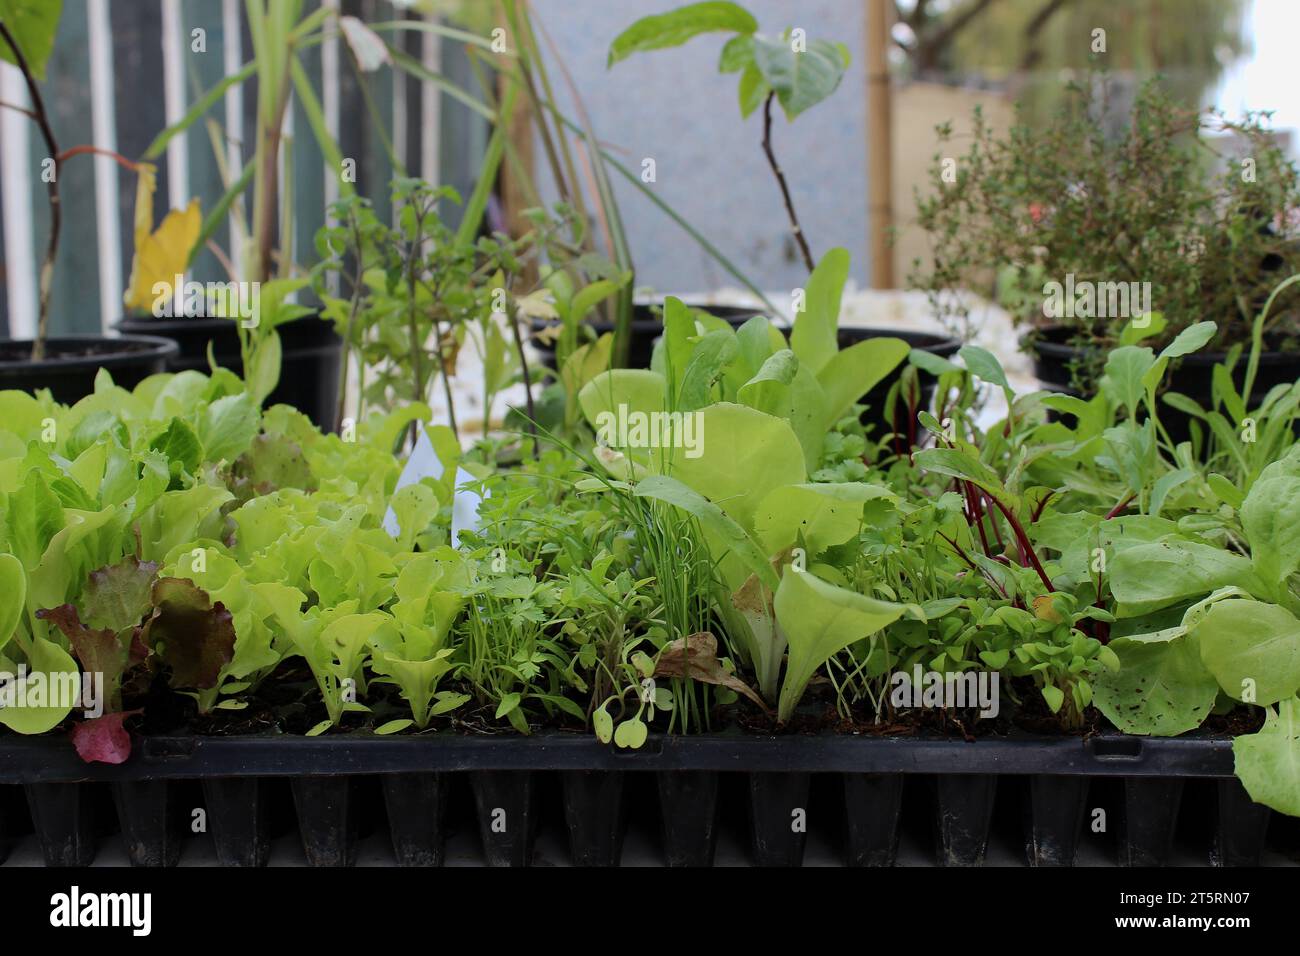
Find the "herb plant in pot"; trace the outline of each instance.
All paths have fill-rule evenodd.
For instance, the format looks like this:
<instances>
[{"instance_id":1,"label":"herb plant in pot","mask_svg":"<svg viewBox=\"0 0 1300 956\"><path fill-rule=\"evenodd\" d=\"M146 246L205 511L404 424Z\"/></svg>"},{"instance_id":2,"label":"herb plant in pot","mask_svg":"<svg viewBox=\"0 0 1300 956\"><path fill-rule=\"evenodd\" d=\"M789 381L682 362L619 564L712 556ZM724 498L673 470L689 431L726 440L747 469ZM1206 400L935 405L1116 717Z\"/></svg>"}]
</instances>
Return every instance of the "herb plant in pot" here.
<instances>
[{"instance_id":1,"label":"herb plant in pot","mask_svg":"<svg viewBox=\"0 0 1300 956\"><path fill-rule=\"evenodd\" d=\"M296 273L285 242L276 243L278 210L292 205L292 196L280 195L283 120L295 92L308 116L319 119L319 99L299 61L299 49L318 41L334 11L323 6L304 17L301 0L279 3L252 2L246 5L255 54L252 63L209 90L182 119L160 133L143 155L146 162L162 156L169 142L202 118L232 84L257 77L257 128L254 155L205 220L187 210L182 221L169 225L168 219L150 236L152 206L147 195L138 196L136 219L136 272L125 302L129 316L117 325L122 332L162 334L174 339L181 347L170 368L207 370L211 361L244 375L248 361L257 363L249 378L273 386L264 397L271 403L291 403L322 427L334 424L342 343L332 324L310 309L284 301L309 284L309 279ZM176 289L176 277L183 275L229 214L243 228L240 197L252 184L253 220L242 247L223 258L232 274L217 292L187 295ZM321 121L309 124L328 165L340 172L340 192L351 195L353 187L341 177L342 160L339 148ZM171 287L171 294L155 294L163 286ZM233 262L242 259L242 269L233 269Z\"/></svg>"},{"instance_id":2,"label":"herb plant in pot","mask_svg":"<svg viewBox=\"0 0 1300 956\"><path fill-rule=\"evenodd\" d=\"M762 149L780 191L791 232L806 268L812 274L817 263L807 236L799 220L785 174L772 147L773 103L779 104L789 122L836 91L851 58L845 44L806 37L802 30L788 30L778 36L763 35L753 14L735 2L701 2L636 21L612 42L608 58L610 66L638 52L676 47L702 34L720 32L732 35L720 53L718 72L739 74L738 97L742 118L747 118L761 107L763 119ZM937 379L926 366L910 363L899 368L864 397L867 419L880 434L905 432L915 410L927 407ZM843 348L874 337L900 337L919 348L945 359L958 352L959 340L906 330L840 327L839 344ZM843 273L838 282L825 284L827 289L834 288L836 305L847 273L848 255L839 250L822 262L823 266ZM904 408L914 409L909 419Z\"/></svg>"},{"instance_id":3,"label":"herb plant in pot","mask_svg":"<svg viewBox=\"0 0 1300 956\"><path fill-rule=\"evenodd\" d=\"M55 263L62 229L62 205L59 192L59 177L66 161L79 154L107 154L129 169L137 167L117 154L88 145L59 150L37 81L42 78L57 27L60 7L55 3L40 16L13 17L13 25L0 18L0 37L4 38L0 56L20 68L31 100L31 110L22 110L37 124L54 168L46 181L51 213L49 235L39 275L39 309L34 340L12 340L0 344L0 388L28 390L48 388L56 401L73 402L94 391L100 369L106 370L117 383L129 388L151 375L164 370L168 360L178 352L174 342L151 335L130 335L116 338L88 335L51 338L48 333Z\"/></svg>"},{"instance_id":4,"label":"herb plant in pot","mask_svg":"<svg viewBox=\"0 0 1300 956\"><path fill-rule=\"evenodd\" d=\"M1251 345L1260 311L1278 280L1300 268L1294 216L1300 205L1300 178L1261 115L1248 115L1241 123L1177 106L1153 80L1139 91L1130 115L1117 134L1105 120L1111 89L1105 77L1093 77L1088 85L1074 84L1058 115L1039 130L1022 121L1003 137L995 136L977 113L971 145L956 161L954 182L946 170L951 130L941 127L930 196L918 202L918 222L932 234L934 266L914 269L912 281L929 293L941 315L961 321L969 316L969 302L947 290L978 287L996 277L997 298L1027 330L1023 346L1034 355L1038 378L1051 390L1092 396L1109 349L1143 340L1158 350L1198 321L1214 321L1219 329L1206 351L1182 358L1171 371L1167 389L1207 406L1227 373L1239 392L1247 379L1244 362L1228 373L1212 371L1234 352ZM1273 386L1296 379L1296 290L1285 289L1258 330L1263 344L1247 405L1257 404ZM1233 141L1240 155L1227 161L1217 156L1203 134ZM1172 408L1164 423L1176 436L1188 434L1188 415Z\"/></svg>"}]
</instances>

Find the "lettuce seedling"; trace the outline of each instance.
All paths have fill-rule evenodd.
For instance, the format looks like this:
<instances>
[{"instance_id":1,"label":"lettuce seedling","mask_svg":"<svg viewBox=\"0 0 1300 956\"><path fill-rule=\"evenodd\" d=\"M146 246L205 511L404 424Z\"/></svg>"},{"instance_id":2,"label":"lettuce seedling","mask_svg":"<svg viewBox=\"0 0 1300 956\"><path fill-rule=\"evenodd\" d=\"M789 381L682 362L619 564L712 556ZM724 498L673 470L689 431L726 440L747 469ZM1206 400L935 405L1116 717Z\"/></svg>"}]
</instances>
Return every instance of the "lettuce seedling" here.
<instances>
[{"instance_id":1,"label":"lettuce seedling","mask_svg":"<svg viewBox=\"0 0 1300 956\"><path fill-rule=\"evenodd\" d=\"M356 614L357 600L351 600L327 609L312 607L304 611L306 596L297 588L271 582L252 585L270 607L280 627L289 635L296 653L303 657L317 682L328 716L309 730L307 736L313 736L337 726L346 712L364 712L370 709L357 699L364 686L363 664L376 630L391 625L389 618L379 613Z\"/></svg>"},{"instance_id":2,"label":"lettuce seedling","mask_svg":"<svg viewBox=\"0 0 1300 956\"><path fill-rule=\"evenodd\" d=\"M392 625L375 629L370 638L372 670L397 686L413 712L410 720L391 721L380 728L377 733L392 733L412 725L424 730L432 717L448 713L470 699L468 694L437 690L440 680L453 669L452 648L446 646L450 629L463 610L473 586L472 564L452 548L443 548L434 553L416 555L402 568L395 586L397 600L391 607Z\"/></svg>"}]
</instances>

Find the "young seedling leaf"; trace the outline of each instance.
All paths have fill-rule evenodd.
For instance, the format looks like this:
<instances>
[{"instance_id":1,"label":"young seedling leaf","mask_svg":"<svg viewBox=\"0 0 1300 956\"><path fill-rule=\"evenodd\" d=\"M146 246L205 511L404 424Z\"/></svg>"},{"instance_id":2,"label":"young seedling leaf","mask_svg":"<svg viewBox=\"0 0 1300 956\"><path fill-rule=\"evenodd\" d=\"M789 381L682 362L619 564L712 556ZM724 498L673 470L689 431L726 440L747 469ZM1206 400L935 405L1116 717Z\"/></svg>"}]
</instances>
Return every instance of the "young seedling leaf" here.
<instances>
[{"instance_id":1,"label":"young seedling leaf","mask_svg":"<svg viewBox=\"0 0 1300 956\"><path fill-rule=\"evenodd\" d=\"M1267 710L1264 725L1256 734L1238 736L1233 743L1235 771L1253 801L1292 816L1300 816L1300 700L1293 698L1279 702L1276 711Z\"/></svg>"},{"instance_id":2,"label":"young seedling leaf","mask_svg":"<svg viewBox=\"0 0 1300 956\"><path fill-rule=\"evenodd\" d=\"M678 46L701 34L712 32L732 32L751 35L759 27L753 16L737 4L720 0L706 0L687 5L666 13L648 16L638 20L616 37L612 43L608 55L607 66L611 66L635 53Z\"/></svg>"}]
</instances>

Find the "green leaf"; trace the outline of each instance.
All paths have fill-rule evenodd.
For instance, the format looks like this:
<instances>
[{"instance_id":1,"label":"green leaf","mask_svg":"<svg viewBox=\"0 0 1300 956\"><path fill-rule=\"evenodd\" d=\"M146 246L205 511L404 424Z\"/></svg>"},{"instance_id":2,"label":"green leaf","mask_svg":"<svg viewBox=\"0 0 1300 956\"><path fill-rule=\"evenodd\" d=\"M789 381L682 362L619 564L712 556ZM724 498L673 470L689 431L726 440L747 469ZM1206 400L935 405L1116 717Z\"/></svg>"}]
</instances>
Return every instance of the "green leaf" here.
<instances>
[{"instance_id":1,"label":"green leaf","mask_svg":"<svg viewBox=\"0 0 1300 956\"><path fill-rule=\"evenodd\" d=\"M626 274L620 281L605 279L596 280L574 294L570 307L571 317L576 321L583 319L595 306L619 292L630 278L630 274Z\"/></svg>"},{"instance_id":2,"label":"green leaf","mask_svg":"<svg viewBox=\"0 0 1300 956\"><path fill-rule=\"evenodd\" d=\"M960 348L959 355L963 361L967 370L976 377L987 383L995 385L1006 391L1010 388L1005 372L1000 362L995 355L986 349L978 346L970 345Z\"/></svg>"},{"instance_id":3,"label":"green leaf","mask_svg":"<svg viewBox=\"0 0 1300 956\"><path fill-rule=\"evenodd\" d=\"M1249 559L1213 546L1180 540L1171 540L1150 544L1139 545L1117 553L1111 565L1110 591L1118 603L1117 617L1124 618L1141 616L1184 601L1196 599L1220 588L1232 586L1254 593L1260 590L1260 583Z\"/></svg>"},{"instance_id":4,"label":"green leaf","mask_svg":"<svg viewBox=\"0 0 1300 956\"><path fill-rule=\"evenodd\" d=\"M753 46L753 37L746 33L734 37L727 41L721 52L718 67L719 72L724 74L729 73L739 72L753 66L754 61Z\"/></svg>"},{"instance_id":5,"label":"green leaf","mask_svg":"<svg viewBox=\"0 0 1300 956\"><path fill-rule=\"evenodd\" d=\"M499 703L494 716L498 720L503 717L507 716L518 708L521 702L521 695L518 693L509 693L503 697Z\"/></svg>"},{"instance_id":6,"label":"green leaf","mask_svg":"<svg viewBox=\"0 0 1300 956\"><path fill-rule=\"evenodd\" d=\"M757 66L751 63L742 73L738 86L738 103L742 119L747 119L766 99L769 94L770 90Z\"/></svg>"},{"instance_id":7,"label":"green leaf","mask_svg":"<svg viewBox=\"0 0 1300 956\"><path fill-rule=\"evenodd\" d=\"M405 551L412 551L417 537L437 515L438 499L436 492L423 481L404 486L395 492L391 500L391 506L399 526L398 545Z\"/></svg>"},{"instance_id":8,"label":"green leaf","mask_svg":"<svg viewBox=\"0 0 1300 956\"><path fill-rule=\"evenodd\" d=\"M769 87L775 92L787 119L791 120L828 97L838 87L849 62L848 50L844 44L820 40L807 41L806 50L796 52L790 39L754 36L754 62Z\"/></svg>"},{"instance_id":9,"label":"green leaf","mask_svg":"<svg viewBox=\"0 0 1300 956\"><path fill-rule=\"evenodd\" d=\"M611 66L635 53L678 46L703 33L723 31L750 34L757 30L758 25L753 16L737 4L720 0L708 0L684 6L670 12L648 16L638 20L616 37L609 49L607 66Z\"/></svg>"},{"instance_id":10,"label":"green leaf","mask_svg":"<svg viewBox=\"0 0 1300 956\"><path fill-rule=\"evenodd\" d=\"M1163 474L1152 486L1151 498L1147 511L1152 517L1158 517L1169 494L1178 487L1193 478L1197 474L1193 469L1185 468Z\"/></svg>"},{"instance_id":11,"label":"green leaf","mask_svg":"<svg viewBox=\"0 0 1300 956\"><path fill-rule=\"evenodd\" d=\"M767 494L758 505L755 516L755 530L766 552L773 554L795 544L801 537L811 559L829 547L844 543L857 534L863 525L863 505L866 501L880 498L895 499L895 495L888 488L862 483L813 483L782 486Z\"/></svg>"},{"instance_id":12,"label":"green leaf","mask_svg":"<svg viewBox=\"0 0 1300 956\"><path fill-rule=\"evenodd\" d=\"M594 711L592 715L593 729L595 734L600 741L607 744L613 739L614 729L613 720L607 711L604 705Z\"/></svg>"},{"instance_id":13,"label":"green leaf","mask_svg":"<svg viewBox=\"0 0 1300 956\"><path fill-rule=\"evenodd\" d=\"M932 448L916 453L914 460L918 467L953 477L965 479L970 481L1010 508L1014 503L1002 486L1001 480L993 470L972 455L958 449L942 448Z\"/></svg>"},{"instance_id":14,"label":"green leaf","mask_svg":"<svg viewBox=\"0 0 1300 956\"><path fill-rule=\"evenodd\" d=\"M616 746L629 749L638 749L644 744L648 736L648 726L638 718L625 721L619 724L614 734L614 742Z\"/></svg>"},{"instance_id":15,"label":"green leaf","mask_svg":"<svg viewBox=\"0 0 1300 956\"><path fill-rule=\"evenodd\" d=\"M778 417L789 417L789 388L799 368L799 360L791 349L783 349L767 356L759 369L737 392L737 398L745 405Z\"/></svg>"},{"instance_id":16,"label":"green leaf","mask_svg":"<svg viewBox=\"0 0 1300 956\"><path fill-rule=\"evenodd\" d=\"M1276 712L1267 711L1264 725L1256 734L1238 736L1233 742L1235 772L1253 801L1292 816L1300 816L1300 701L1293 698L1280 702Z\"/></svg>"},{"instance_id":17,"label":"green leaf","mask_svg":"<svg viewBox=\"0 0 1300 956\"><path fill-rule=\"evenodd\" d=\"M250 356L249 366L245 371L245 379L248 392L254 404L260 406L275 388L279 381L282 367L282 344L279 334L273 328L259 338Z\"/></svg>"},{"instance_id":18,"label":"green leaf","mask_svg":"<svg viewBox=\"0 0 1300 956\"><path fill-rule=\"evenodd\" d=\"M89 512L70 510L65 512L67 523L50 541L36 568L29 572L28 585L28 601L34 608L53 607L63 603L80 590L86 567L91 563L87 545L92 543L95 532L123 516L123 512L112 506L97 512Z\"/></svg>"},{"instance_id":19,"label":"green leaf","mask_svg":"<svg viewBox=\"0 0 1300 956\"><path fill-rule=\"evenodd\" d=\"M258 405L248 393L237 395L228 395L212 403L205 411L199 427L199 439L203 443L205 460L212 462L224 460L233 462L248 449L261 424Z\"/></svg>"},{"instance_id":20,"label":"green leaf","mask_svg":"<svg viewBox=\"0 0 1300 956\"><path fill-rule=\"evenodd\" d=\"M415 722L411 719L407 718L402 718L389 721L375 728L372 732L376 735L386 735L395 733L413 726Z\"/></svg>"},{"instance_id":21,"label":"green leaf","mask_svg":"<svg viewBox=\"0 0 1300 956\"><path fill-rule=\"evenodd\" d=\"M1118 342L1120 346L1135 345L1149 338L1159 335L1167 326L1167 322L1162 313L1152 312L1144 316L1140 316L1130 320L1122 329Z\"/></svg>"},{"instance_id":22,"label":"green leaf","mask_svg":"<svg viewBox=\"0 0 1300 956\"><path fill-rule=\"evenodd\" d=\"M46 477L37 468L28 471L21 487L10 495L5 519L7 527L7 548L29 571L36 568L54 536L65 526L64 510L58 496L51 491Z\"/></svg>"},{"instance_id":23,"label":"green leaf","mask_svg":"<svg viewBox=\"0 0 1300 956\"><path fill-rule=\"evenodd\" d=\"M833 355L818 372L817 378L826 397L824 428L828 429L848 412L853 404L898 367L911 351L911 347L900 338L880 337L859 342Z\"/></svg>"},{"instance_id":24,"label":"green leaf","mask_svg":"<svg viewBox=\"0 0 1300 956\"><path fill-rule=\"evenodd\" d=\"M11 554L0 553L0 651L14 635L22 616L26 600L26 572L19 560Z\"/></svg>"},{"instance_id":25,"label":"green leaf","mask_svg":"<svg viewBox=\"0 0 1300 956\"><path fill-rule=\"evenodd\" d=\"M38 81L46 78L46 63L53 49L61 13L62 0L0 0L0 18L12 34L32 73ZM18 64L14 54L7 44L0 40L0 58L11 64Z\"/></svg>"},{"instance_id":26,"label":"green leaf","mask_svg":"<svg viewBox=\"0 0 1300 956\"><path fill-rule=\"evenodd\" d=\"M1166 348L1161 351L1159 359L1170 359L1184 356L1200 349L1212 340L1217 330L1217 324L1212 321L1204 321L1193 324L1182 330Z\"/></svg>"},{"instance_id":27,"label":"green leaf","mask_svg":"<svg viewBox=\"0 0 1300 956\"><path fill-rule=\"evenodd\" d=\"M1276 605L1249 600L1225 600L1212 605L1191 631L1199 644L1201 660L1230 697L1266 706L1294 696L1300 688L1300 621L1287 610Z\"/></svg>"},{"instance_id":28,"label":"green leaf","mask_svg":"<svg viewBox=\"0 0 1300 956\"><path fill-rule=\"evenodd\" d=\"M786 673L780 691L778 721L783 723L789 720L814 673L832 656L852 644L879 631L898 619L904 611L903 605L877 600L825 582L810 572L787 569L776 592L774 605L777 621L787 637L789 650Z\"/></svg>"},{"instance_id":29,"label":"green leaf","mask_svg":"<svg viewBox=\"0 0 1300 956\"><path fill-rule=\"evenodd\" d=\"M804 481L806 476L804 454L799 441L788 422L739 404L719 403L700 411L698 426L701 452L697 458L679 453L673 461L672 475L718 505L746 529L751 528L757 502L773 488Z\"/></svg>"},{"instance_id":30,"label":"green leaf","mask_svg":"<svg viewBox=\"0 0 1300 956\"><path fill-rule=\"evenodd\" d=\"M1300 568L1300 478L1283 475L1262 476L1251 487L1241 507L1241 521L1251 547L1252 561L1260 576L1270 585L1280 589L1288 578Z\"/></svg>"},{"instance_id":31,"label":"green leaf","mask_svg":"<svg viewBox=\"0 0 1300 956\"><path fill-rule=\"evenodd\" d=\"M1041 691L1043 697L1052 713L1058 713L1064 701L1064 693L1057 687L1051 684L1042 686Z\"/></svg>"},{"instance_id":32,"label":"green leaf","mask_svg":"<svg viewBox=\"0 0 1300 956\"><path fill-rule=\"evenodd\" d=\"M961 367L941 356L923 349L912 349L908 355L909 363L926 372L937 377L944 374L962 371Z\"/></svg>"},{"instance_id":33,"label":"green leaf","mask_svg":"<svg viewBox=\"0 0 1300 956\"><path fill-rule=\"evenodd\" d=\"M675 478L654 474L642 480L635 487L634 494L638 497L652 498L679 508L696 518L705 529L713 534L722 547L737 557L751 573L756 574L771 590L777 587L776 576L767 557L742 526L722 511L720 507Z\"/></svg>"},{"instance_id":34,"label":"green leaf","mask_svg":"<svg viewBox=\"0 0 1300 956\"><path fill-rule=\"evenodd\" d=\"M674 410L686 412L697 410L709 404L712 399L712 389L722 374L724 367L736 357L738 350L735 333L729 330L709 332L700 338L695 347L679 384Z\"/></svg>"},{"instance_id":35,"label":"green leaf","mask_svg":"<svg viewBox=\"0 0 1300 956\"><path fill-rule=\"evenodd\" d=\"M1199 727L1214 706L1219 690L1218 683L1202 662L1194 642L1187 636L1160 642L1141 642L1118 637L1108 644L1120 660L1120 669L1117 673L1103 672L1094 676L1094 703L1121 732L1143 735L1174 736Z\"/></svg>"},{"instance_id":36,"label":"green leaf","mask_svg":"<svg viewBox=\"0 0 1300 956\"><path fill-rule=\"evenodd\" d=\"M172 418L166 430L154 438L150 444L150 448L161 453L171 462L175 463L185 472L191 475L197 474L203 455L202 447L195 432L186 422L179 418Z\"/></svg>"},{"instance_id":37,"label":"green leaf","mask_svg":"<svg viewBox=\"0 0 1300 956\"><path fill-rule=\"evenodd\" d=\"M1238 393L1230 371L1225 365L1220 364L1213 367L1212 374L1212 390L1217 404L1221 401L1232 422L1241 423L1247 416L1246 404Z\"/></svg>"},{"instance_id":38,"label":"green leaf","mask_svg":"<svg viewBox=\"0 0 1300 956\"><path fill-rule=\"evenodd\" d=\"M665 409L666 381L663 375L644 369L611 369L595 376L579 392L579 401L587 421L596 430L609 421L600 417L607 413L617 417L620 406L626 406L627 411L648 414Z\"/></svg>"},{"instance_id":39,"label":"green leaf","mask_svg":"<svg viewBox=\"0 0 1300 956\"><path fill-rule=\"evenodd\" d=\"M8 689L0 693L0 723L18 733L28 735L45 733L61 723L72 710L73 701L54 700L55 688L75 688L79 695L81 686L80 672L74 659L59 645L37 636L33 641L27 660L27 676L20 682L16 677L6 685ZM46 695L43 705L33 705L36 688L34 678L43 681ZM22 699L19 685L23 683L27 684L28 706L16 706Z\"/></svg>"},{"instance_id":40,"label":"green leaf","mask_svg":"<svg viewBox=\"0 0 1300 956\"><path fill-rule=\"evenodd\" d=\"M791 346L801 362L814 373L819 373L838 351L837 334L842 295L850 266L850 257L847 249L835 248L825 253L809 277L805 292L804 310L796 315L790 338Z\"/></svg>"},{"instance_id":41,"label":"green leaf","mask_svg":"<svg viewBox=\"0 0 1300 956\"><path fill-rule=\"evenodd\" d=\"M1145 391L1144 378L1155 363L1154 353L1149 347L1125 346L1112 350L1105 366L1105 375L1116 402L1131 413L1136 413Z\"/></svg>"}]
</instances>

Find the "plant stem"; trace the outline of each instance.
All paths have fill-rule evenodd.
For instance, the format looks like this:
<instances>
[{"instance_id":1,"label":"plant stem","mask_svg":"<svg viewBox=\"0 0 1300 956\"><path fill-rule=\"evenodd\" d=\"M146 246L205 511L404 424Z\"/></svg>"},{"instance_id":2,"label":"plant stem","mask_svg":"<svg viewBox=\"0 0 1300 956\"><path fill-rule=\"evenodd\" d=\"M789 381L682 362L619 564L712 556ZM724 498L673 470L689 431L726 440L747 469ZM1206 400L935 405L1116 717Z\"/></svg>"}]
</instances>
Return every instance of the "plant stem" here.
<instances>
[{"instance_id":1,"label":"plant stem","mask_svg":"<svg viewBox=\"0 0 1300 956\"><path fill-rule=\"evenodd\" d=\"M92 145L79 145L70 148L60 154L56 158L56 162L60 167L69 158L79 155L95 155L104 156L112 159L124 168L132 172L139 172L139 164L131 161L114 151Z\"/></svg>"},{"instance_id":2,"label":"plant stem","mask_svg":"<svg viewBox=\"0 0 1300 956\"><path fill-rule=\"evenodd\" d=\"M990 498L1003 514L1011 527L1023 555L1030 563L1049 593L1055 590L1022 526L1012 511L996 498Z\"/></svg>"},{"instance_id":3,"label":"plant stem","mask_svg":"<svg viewBox=\"0 0 1300 956\"><path fill-rule=\"evenodd\" d=\"M528 418L528 431L533 440L532 454L535 460L540 459L540 449L537 441L535 409L531 389L531 377L524 346L520 332L516 305L511 301L507 301L507 317L515 344L521 367Z\"/></svg>"},{"instance_id":4,"label":"plant stem","mask_svg":"<svg viewBox=\"0 0 1300 956\"><path fill-rule=\"evenodd\" d=\"M424 345L419 335L416 296L416 286L414 277L415 259L413 250L407 265L407 282L408 302L407 317L411 354L413 382L412 402L422 402L425 398L425 382L422 359ZM413 420L410 431L413 443L417 435L417 424Z\"/></svg>"},{"instance_id":5,"label":"plant stem","mask_svg":"<svg viewBox=\"0 0 1300 956\"><path fill-rule=\"evenodd\" d=\"M14 55L14 59L23 75L33 107L31 114L40 129L54 166L53 175L47 183L47 188L51 210L50 233L39 279L39 307L37 332L32 345L31 361L39 361L45 357L45 345L48 333L49 307L54 267L61 228L61 204L58 185L59 151L40 92L25 56L4 21L0 19L0 33Z\"/></svg>"},{"instance_id":6,"label":"plant stem","mask_svg":"<svg viewBox=\"0 0 1300 956\"><path fill-rule=\"evenodd\" d=\"M459 433L455 415L453 395L450 384L450 377L447 372L444 356L443 345L443 339L440 322L435 315L433 324L436 346L438 353L438 365L440 377L443 385L445 398L447 402L449 424L455 436L459 439ZM486 436L486 424L484 433Z\"/></svg>"},{"instance_id":7,"label":"plant stem","mask_svg":"<svg viewBox=\"0 0 1300 956\"><path fill-rule=\"evenodd\" d=\"M780 187L786 211L791 224L792 231L799 247L805 264L810 273L815 269L814 260L794 209L788 186L783 172L771 147L772 103L776 93L769 93L764 104L764 129L762 147Z\"/></svg>"},{"instance_id":8,"label":"plant stem","mask_svg":"<svg viewBox=\"0 0 1300 956\"><path fill-rule=\"evenodd\" d=\"M983 520L984 511L973 483L964 480L963 489L967 499L968 521L975 526L986 556L993 557L984 527Z\"/></svg>"},{"instance_id":9,"label":"plant stem","mask_svg":"<svg viewBox=\"0 0 1300 956\"><path fill-rule=\"evenodd\" d=\"M1131 493L1114 506L1104 519L1110 519L1118 516L1127 509L1135 497L1135 494Z\"/></svg>"},{"instance_id":10,"label":"plant stem","mask_svg":"<svg viewBox=\"0 0 1300 956\"><path fill-rule=\"evenodd\" d=\"M1001 551L1005 551L1005 543L1001 534L999 523L993 519L990 523L994 532L995 538L997 545ZM992 497L985 492L984 495L989 501L992 501ZM992 519L992 515L986 508L985 510Z\"/></svg>"},{"instance_id":11,"label":"plant stem","mask_svg":"<svg viewBox=\"0 0 1300 956\"><path fill-rule=\"evenodd\" d=\"M284 117L289 100L290 73L286 70L281 78L277 97L272 114L262 125L259 131L257 146L257 181L255 186L254 209L256 249L255 278L259 281L265 281L274 277L272 264L276 235L276 211L279 205L278 190L280 151Z\"/></svg>"},{"instance_id":12,"label":"plant stem","mask_svg":"<svg viewBox=\"0 0 1300 956\"><path fill-rule=\"evenodd\" d=\"M348 319L346 325L340 366L335 427L336 432L341 433L346 404L346 389L349 360L353 350L352 337L356 315L358 314L364 281L364 252L359 227L355 213L349 215L356 255L356 261Z\"/></svg>"}]
</instances>

